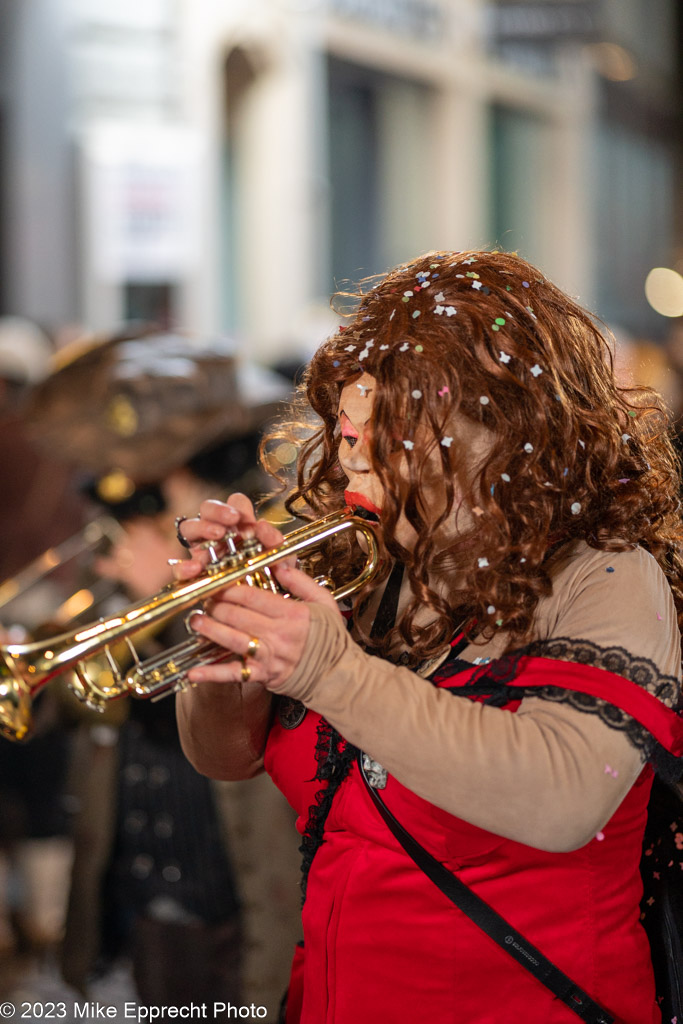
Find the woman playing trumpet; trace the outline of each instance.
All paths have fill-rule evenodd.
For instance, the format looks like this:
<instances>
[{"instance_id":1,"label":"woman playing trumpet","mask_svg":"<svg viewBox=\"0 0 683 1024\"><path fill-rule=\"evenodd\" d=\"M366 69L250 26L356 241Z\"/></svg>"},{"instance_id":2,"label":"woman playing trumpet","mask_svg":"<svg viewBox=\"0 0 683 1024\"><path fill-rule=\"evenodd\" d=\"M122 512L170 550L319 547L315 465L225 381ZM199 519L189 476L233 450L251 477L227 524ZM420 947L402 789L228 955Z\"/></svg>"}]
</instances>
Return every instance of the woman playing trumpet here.
<instances>
[{"instance_id":1,"label":"woman playing trumpet","mask_svg":"<svg viewBox=\"0 0 683 1024\"><path fill-rule=\"evenodd\" d=\"M647 390L620 387L614 379L607 343L587 313L516 254L438 252L394 270L362 296L347 326L318 350L308 369L303 390L321 425L301 448L298 481L288 504L314 518L350 503L376 514L386 569L345 617L327 593L291 564L273 569L283 588L301 600L243 586L229 588L192 622L198 632L239 655L240 659L190 671L195 687L177 697L183 748L197 769L216 778L247 778L266 768L300 815L305 891L302 1024L369 1024L376 1021L484 1024L500 1020L571 1024L577 1013L465 916L406 854L373 803L372 789L419 843L503 917L518 934L557 966L588 996L623 1024L652 1024L659 1019L647 938L639 921L639 858L653 768L671 777L681 775L682 722L673 709L679 703L683 597L678 473L659 399ZM209 502L180 528L192 556L175 571L188 579L204 567L199 543L235 529L275 546L280 536L240 494L223 503ZM355 555L350 541L338 543L333 562L343 568ZM287 1020L297 1019L292 990Z\"/></svg>"}]
</instances>

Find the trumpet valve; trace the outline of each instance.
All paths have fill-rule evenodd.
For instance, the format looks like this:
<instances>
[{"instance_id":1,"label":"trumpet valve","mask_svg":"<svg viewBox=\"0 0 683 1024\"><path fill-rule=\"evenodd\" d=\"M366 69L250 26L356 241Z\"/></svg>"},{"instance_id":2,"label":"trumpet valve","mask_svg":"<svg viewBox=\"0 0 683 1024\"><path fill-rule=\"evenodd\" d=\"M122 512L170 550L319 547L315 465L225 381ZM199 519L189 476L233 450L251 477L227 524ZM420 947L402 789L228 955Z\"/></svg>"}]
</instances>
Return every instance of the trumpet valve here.
<instances>
[{"instance_id":1,"label":"trumpet valve","mask_svg":"<svg viewBox=\"0 0 683 1024\"><path fill-rule=\"evenodd\" d=\"M241 550L244 560L251 558L259 554L263 551L263 546L254 535L244 537Z\"/></svg>"},{"instance_id":2,"label":"trumpet valve","mask_svg":"<svg viewBox=\"0 0 683 1024\"><path fill-rule=\"evenodd\" d=\"M206 567L206 573L213 574L221 569L224 561L219 555L217 549L217 542L213 540L207 540L196 546L207 551L209 555L209 562Z\"/></svg>"}]
</instances>

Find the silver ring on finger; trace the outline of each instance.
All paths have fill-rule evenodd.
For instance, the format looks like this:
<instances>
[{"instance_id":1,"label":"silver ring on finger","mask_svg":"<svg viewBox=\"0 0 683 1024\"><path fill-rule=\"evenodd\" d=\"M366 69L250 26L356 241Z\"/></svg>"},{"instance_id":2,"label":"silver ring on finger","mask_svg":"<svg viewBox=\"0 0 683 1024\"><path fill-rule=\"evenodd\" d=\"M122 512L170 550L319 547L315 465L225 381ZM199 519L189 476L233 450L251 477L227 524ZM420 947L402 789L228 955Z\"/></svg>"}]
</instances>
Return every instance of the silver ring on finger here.
<instances>
[{"instance_id":1,"label":"silver ring on finger","mask_svg":"<svg viewBox=\"0 0 683 1024\"><path fill-rule=\"evenodd\" d=\"M180 528L183 522L185 522L189 517L182 515L176 517L175 522L175 528L176 536L180 544L187 549L190 549L191 545L190 543L183 535Z\"/></svg>"}]
</instances>

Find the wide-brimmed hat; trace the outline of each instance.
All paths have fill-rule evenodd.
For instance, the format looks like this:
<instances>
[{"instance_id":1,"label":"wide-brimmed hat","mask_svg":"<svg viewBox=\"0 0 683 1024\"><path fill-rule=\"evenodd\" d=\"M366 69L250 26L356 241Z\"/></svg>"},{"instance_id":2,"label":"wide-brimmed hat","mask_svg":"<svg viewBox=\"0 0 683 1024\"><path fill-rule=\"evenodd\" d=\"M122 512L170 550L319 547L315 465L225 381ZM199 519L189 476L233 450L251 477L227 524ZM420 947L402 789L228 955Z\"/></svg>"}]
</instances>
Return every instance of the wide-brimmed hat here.
<instances>
[{"instance_id":1,"label":"wide-brimmed hat","mask_svg":"<svg viewBox=\"0 0 683 1024\"><path fill-rule=\"evenodd\" d=\"M53 347L47 335L33 322L21 317L5 316L0 318L0 376L19 385L29 385L39 382L49 371L50 360L53 354Z\"/></svg>"},{"instance_id":2,"label":"wide-brimmed hat","mask_svg":"<svg viewBox=\"0 0 683 1024\"><path fill-rule=\"evenodd\" d=\"M223 338L203 339L186 334L141 333L96 340L84 345L33 390L26 413L27 429L38 446L96 476L119 470L137 484L156 482L204 449L221 440L246 435L261 427L289 394L289 381L265 369L239 360L232 340Z\"/></svg>"}]
</instances>

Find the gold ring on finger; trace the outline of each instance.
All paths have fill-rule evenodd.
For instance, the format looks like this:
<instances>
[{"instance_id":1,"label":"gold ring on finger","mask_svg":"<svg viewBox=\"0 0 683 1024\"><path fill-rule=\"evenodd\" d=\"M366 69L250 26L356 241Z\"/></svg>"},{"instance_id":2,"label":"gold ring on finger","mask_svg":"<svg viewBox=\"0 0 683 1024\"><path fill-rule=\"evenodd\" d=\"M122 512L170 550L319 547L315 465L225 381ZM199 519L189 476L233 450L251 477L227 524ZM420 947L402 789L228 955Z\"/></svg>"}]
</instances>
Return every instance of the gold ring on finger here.
<instances>
[{"instance_id":1,"label":"gold ring on finger","mask_svg":"<svg viewBox=\"0 0 683 1024\"><path fill-rule=\"evenodd\" d=\"M245 654L245 658L251 657L255 657L259 649L260 645L260 641L258 637L253 637L249 639L249 640Z\"/></svg>"},{"instance_id":2,"label":"gold ring on finger","mask_svg":"<svg viewBox=\"0 0 683 1024\"><path fill-rule=\"evenodd\" d=\"M249 681L251 674L251 667L247 664L243 662L241 669L241 680L245 683Z\"/></svg>"}]
</instances>

